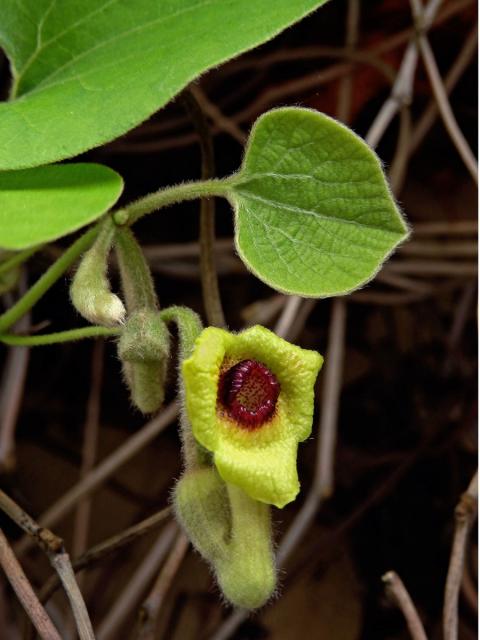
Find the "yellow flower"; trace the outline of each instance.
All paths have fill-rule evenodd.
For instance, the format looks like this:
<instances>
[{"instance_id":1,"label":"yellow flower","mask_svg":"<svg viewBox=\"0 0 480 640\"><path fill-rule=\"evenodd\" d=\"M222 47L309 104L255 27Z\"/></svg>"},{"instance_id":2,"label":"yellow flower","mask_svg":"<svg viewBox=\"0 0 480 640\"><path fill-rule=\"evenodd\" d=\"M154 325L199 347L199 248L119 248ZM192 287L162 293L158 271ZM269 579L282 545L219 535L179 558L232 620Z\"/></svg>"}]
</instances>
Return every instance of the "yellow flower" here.
<instances>
[{"instance_id":1,"label":"yellow flower","mask_svg":"<svg viewBox=\"0 0 480 640\"><path fill-rule=\"evenodd\" d=\"M220 475L226 482L240 487L253 499L281 508L296 498L299 488L296 465L297 445L311 434L314 400L314 384L323 361L321 354L290 344L262 326L255 326L237 334L211 327L204 330L197 339L192 356L184 361L182 370L185 387L186 408L194 436L201 445L214 454L214 462Z\"/></svg>"}]
</instances>

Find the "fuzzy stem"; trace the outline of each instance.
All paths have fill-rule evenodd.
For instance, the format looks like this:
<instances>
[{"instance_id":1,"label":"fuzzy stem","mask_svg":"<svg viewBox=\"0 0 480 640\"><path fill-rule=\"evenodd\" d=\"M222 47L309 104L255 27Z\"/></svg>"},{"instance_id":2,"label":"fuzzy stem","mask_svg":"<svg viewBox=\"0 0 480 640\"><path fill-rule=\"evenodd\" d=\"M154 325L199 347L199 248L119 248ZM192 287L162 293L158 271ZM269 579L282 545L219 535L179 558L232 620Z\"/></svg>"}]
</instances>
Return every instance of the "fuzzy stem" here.
<instances>
[{"instance_id":1,"label":"fuzzy stem","mask_svg":"<svg viewBox=\"0 0 480 640\"><path fill-rule=\"evenodd\" d=\"M0 342L10 346L21 346L28 347L49 345L90 338L115 336L120 334L121 328L111 328L100 326L88 326L75 329L41 335L22 335L8 334L0 335Z\"/></svg>"},{"instance_id":2,"label":"fuzzy stem","mask_svg":"<svg viewBox=\"0 0 480 640\"><path fill-rule=\"evenodd\" d=\"M121 277L122 287L128 312L131 313L136 310L143 308L155 310L158 309L158 302L151 273L140 246L131 230L125 227L122 227L117 230L116 241L116 247Z\"/></svg>"},{"instance_id":3,"label":"fuzzy stem","mask_svg":"<svg viewBox=\"0 0 480 640\"><path fill-rule=\"evenodd\" d=\"M117 211L113 215L114 220L118 225L122 226L126 225L130 226L144 216L157 210L182 201L191 200L204 197L218 196L227 197L230 190L230 179L211 179L211 180L188 182L166 188L145 196Z\"/></svg>"},{"instance_id":4,"label":"fuzzy stem","mask_svg":"<svg viewBox=\"0 0 480 640\"><path fill-rule=\"evenodd\" d=\"M22 298L3 314L0 317L0 334L5 332L33 307L36 302L45 294L75 261L91 244L97 235L99 228L97 224L87 231L70 246L49 268L35 283Z\"/></svg>"},{"instance_id":5,"label":"fuzzy stem","mask_svg":"<svg viewBox=\"0 0 480 640\"><path fill-rule=\"evenodd\" d=\"M179 346L180 344L178 370L180 395L182 407L180 419L183 456L186 469L191 469L203 466L206 464L205 455L198 445L192 433L190 424L185 411L185 394L181 368L183 361L191 356L196 339L202 330L203 326L197 314L187 307L173 306L160 312L161 319L166 323L173 322L177 325L179 336Z\"/></svg>"}]
</instances>

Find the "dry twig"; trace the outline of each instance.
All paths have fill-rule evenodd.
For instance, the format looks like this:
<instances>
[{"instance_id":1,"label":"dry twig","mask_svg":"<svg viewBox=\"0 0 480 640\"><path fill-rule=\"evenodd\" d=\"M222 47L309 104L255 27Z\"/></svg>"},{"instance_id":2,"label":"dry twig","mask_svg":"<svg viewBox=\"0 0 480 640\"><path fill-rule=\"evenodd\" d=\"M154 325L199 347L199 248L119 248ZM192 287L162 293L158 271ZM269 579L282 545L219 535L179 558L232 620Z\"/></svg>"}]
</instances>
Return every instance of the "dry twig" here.
<instances>
[{"instance_id":1,"label":"dry twig","mask_svg":"<svg viewBox=\"0 0 480 640\"><path fill-rule=\"evenodd\" d=\"M437 104L441 116L452 141L474 181L478 184L478 169L477 162L464 136L459 127L448 99L448 95L439 72L433 52L426 36L425 31L429 24L427 15L428 9L424 11L422 6L420 0L411 0L412 10L418 30L418 44Z\"/></svg>"},{"instance_id":2,"label":"dry twig","mask_svg":"<svg viewBox=\"0 0 480 640\"><path fill-rule=\"evenodd\" d=\"M111 638L118 638L118 630L143 593L146 587L152 580L171 546L179 527L175 523L170 523L161 533L148 553L138 567L134 574L129 580L125 588L118 597L114 605L103 620L98 629L97 636L97 640L108 640Z\"/></svg>"},{"instance_id":3,"label":"dry twig","mask_svg":"<svg viewBox=\"0 0 480 640\"><path fill-rule=\"evenodd\" d=\"M475 473L467 489L462 495L455 511L455 530L446 582L444 599L443 624L444 640L458 640L458 600L464 565L467 542L471 528L477 516L478 506L478 473Z\"/></svg>"},{"instance_id":4,"label":"dry twig","mask_svg":"<svg viewBox=\"0 0 480 640\"><path fill-rule=\"evenodd\" d=\"M61 638L45 610L38 599L22 568L18 562L3 533L0 529L0 563L10 583L28 616L42 640L61 640Z\"/></svg>"},{"instance_id":5,"label":"dry twig","mask_svg":"<svg viewBox=\"0 0 480 640\"><path fill-rule=\"evenodd\" d=\"M139 624L138 631L136 636L137 640L155 640L157 626L161 609L171 584L181 564L189 546L189 539L180 531L170 554L163 567L147 598L142 605L139 614Z\"/></svg>"},{"instance_id":6,"label":"dry twig","mask_svg":"<svg viewBox=\"0 0 480 640\"><path fill-rule=\"evenodd\" d=\"M405 618L412 640L428 640L425 631L415 606L404 584L398 575L394 572L390 571L381 578L385 584L387 593L390 597L397 605L402 612Z\"/></svg>"},{"instance_id":7,"label":"dry twig","mask_svg":"<svg viewBox=\"0 0 480 640\"><path fill-rule=\"evenodd\" d=\"M65 550L61 539L49 530L40 526L18 505L0 489L0 508L21 528L29 535L34 542L38 544L47 555L52 566L58 574L70 603L79 635L81 640L94 640L93 630L83 598L75 579L68 554Z\"/></svg>"},{"instance_id":8,"label":"dry twig","mask_svg":"<svg viewBox=\"0 0 480 640\"><path fill-rule=\"evenodd\" d=\"M95 565L109 555L121 549L125 546L132 543L137 539L153 531L159 527L171 513L170 507L167 507L162 510L131 527L92 547L72 562L72 568L76 572ZM60 584L58 576L54 575L45 583L41 590L39 597L42 602L46 602L53 594Z\"/></svg>"}]
</instances>

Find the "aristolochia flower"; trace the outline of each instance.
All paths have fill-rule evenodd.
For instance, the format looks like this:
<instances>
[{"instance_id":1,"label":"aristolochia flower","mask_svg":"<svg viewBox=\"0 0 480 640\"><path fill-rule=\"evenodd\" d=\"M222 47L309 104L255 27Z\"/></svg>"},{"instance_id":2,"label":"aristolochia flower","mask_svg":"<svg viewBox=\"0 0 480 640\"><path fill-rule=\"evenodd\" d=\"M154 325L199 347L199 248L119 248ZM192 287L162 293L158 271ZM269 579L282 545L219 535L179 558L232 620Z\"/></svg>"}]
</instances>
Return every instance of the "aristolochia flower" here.
<instances>
[{"instance_id":1,"label":"aristolochia flower","mask_svg":"<svg viewBox=\"0 0 480 640\"><path fill-rule=\"evenodd\" d=\"M187 414L195 437L200 444L214 454L214 461L220 475L226 482L239 486L254 499L281 507L295 499L299 489L296 461L298 443L306 439L311 433L315 381L323 361L321 354L288 343L264 327L255 326L237 334L211 327L203 330L196 342L192 356L183 363L183 373Z\"/></svg>"}]
</instances>

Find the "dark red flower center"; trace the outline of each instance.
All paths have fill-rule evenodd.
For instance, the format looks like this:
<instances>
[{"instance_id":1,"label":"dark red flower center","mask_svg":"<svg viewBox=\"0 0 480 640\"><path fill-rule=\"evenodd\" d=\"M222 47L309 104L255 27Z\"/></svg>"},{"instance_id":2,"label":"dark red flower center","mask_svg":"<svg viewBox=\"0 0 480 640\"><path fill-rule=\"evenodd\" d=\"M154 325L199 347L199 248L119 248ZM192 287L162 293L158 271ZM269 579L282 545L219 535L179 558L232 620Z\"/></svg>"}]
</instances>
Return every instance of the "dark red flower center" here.
<instances>
[{"instance_id":1,"label":"dark red flower center","mask_svg":"<svg viewBox=\"0 0 480 640\"><path fill-rule=\"evenodd\" d=\"M263 364L254 360L243 360L224 372L220 377L219 386L219 401L227 411L228 415L246 429L255 429L271 418L275 411L277 401L280 391L280 385L275 375Z\"/></svg>"}]
</instances>

